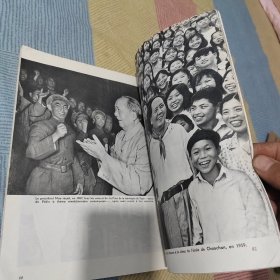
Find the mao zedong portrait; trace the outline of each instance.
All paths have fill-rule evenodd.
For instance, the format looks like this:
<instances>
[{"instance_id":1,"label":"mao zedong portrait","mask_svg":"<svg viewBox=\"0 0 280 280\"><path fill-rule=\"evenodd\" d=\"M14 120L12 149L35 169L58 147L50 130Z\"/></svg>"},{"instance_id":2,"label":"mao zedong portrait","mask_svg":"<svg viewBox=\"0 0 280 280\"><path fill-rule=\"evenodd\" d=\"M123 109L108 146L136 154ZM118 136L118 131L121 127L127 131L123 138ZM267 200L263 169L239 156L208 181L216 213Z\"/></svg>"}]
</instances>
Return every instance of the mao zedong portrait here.
<instances>
[{"instance_id":1,"label":"mao zedong portrait","mask_svg":"<svg viewBox=\"0 0 280 280\"><path fill-rule=\"evenodd\" d=\"M135 195L146 195L151 189L152 185L152 181L146 143L144 129L140 121L141 117L141 110L139 102L134 98L127 96L123 96L115 101L115 110L114 114L118 121L119 125L122 129L116 136L115 144L110 156L95 135L93 135L93 139L85 139L83 142L79 141L78 142L84 150L100 162L100 167L98 172L98 176L108 182L114 187L113 194L116 195L120 194Z\"/></svg>"}]
</instances>

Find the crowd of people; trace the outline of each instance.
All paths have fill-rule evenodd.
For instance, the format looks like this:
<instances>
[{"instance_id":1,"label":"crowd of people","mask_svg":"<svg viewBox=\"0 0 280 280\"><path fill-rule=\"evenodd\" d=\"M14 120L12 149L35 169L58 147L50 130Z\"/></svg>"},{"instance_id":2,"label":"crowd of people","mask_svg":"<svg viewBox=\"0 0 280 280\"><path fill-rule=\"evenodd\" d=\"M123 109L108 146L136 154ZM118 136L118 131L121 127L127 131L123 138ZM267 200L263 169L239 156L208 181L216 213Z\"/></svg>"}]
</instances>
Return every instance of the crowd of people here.
<instances>
[{"instance_id":1,"label":"crowd of people","mask_svg":"<svg viewBox=\"0 0 280 280\"><path fill-rule=\"evenodd\" d=\"M116 135L113 131L113 117L105 113L101 108L86 106L87 102L80 99L78 103L68 88L59 92L56 87L56 80L52 77L44 78L40 71L31 69L29 74L26 69L21 68L20 72L13 141L9 178L8 194L47 195L79 194L90 195L110 195L114 194L145 195L150 191L152 183L143 127L141 123L141 110L139 102L130 96L122 96L115 101L115 116L122 130Z\"/></svg>"},{"instance_id":2,"label":"crowd of people","mask_svg":"<svg viewBox=\"0 0 280 280\"><path fill-rule=\"evenodd\" d=\"M136 56L137 76L144 116L153 177L157 198L160 205L160 214L163 226L166 248L175 248L208 243L267 236L275 233L275 225L271 215L271 210L261 182L252 166L252 153L245 114L229 56L219 17L215 10L174 25L155 35L140 48Z\"/></svg>"},{"instance_id":3,"label":"crowd of people","mask_svg":"<svg viewBox=\"0 0 280 280\"><path fill-rule=\"evenodd\" d=\"M214 11L190 19L166 29L145 42L136 56L137 76L142 108L137 100L129 96L123 96L114 101L115 115L121 129L116 136L113 132L113 116L106 114L102 108L86 106L87 102L82 100L77 101L71 94L71 88L57 92L55 77L46 77L34 68L30 73L24 68L20 69L19 84L10 168L8 194L47 195L77 194L98 195L126 194L131 195L146 195L150 193L153 183L159 204L165 248L175 248L201 244L267 236L275 234L276 229L262 184L252 167L252 154L245 113L229 57L218 13ZM141 121L143 113L146 134ZM145 135L148 142L148 151L146 144Z\"/></svg>"}]
</instances>

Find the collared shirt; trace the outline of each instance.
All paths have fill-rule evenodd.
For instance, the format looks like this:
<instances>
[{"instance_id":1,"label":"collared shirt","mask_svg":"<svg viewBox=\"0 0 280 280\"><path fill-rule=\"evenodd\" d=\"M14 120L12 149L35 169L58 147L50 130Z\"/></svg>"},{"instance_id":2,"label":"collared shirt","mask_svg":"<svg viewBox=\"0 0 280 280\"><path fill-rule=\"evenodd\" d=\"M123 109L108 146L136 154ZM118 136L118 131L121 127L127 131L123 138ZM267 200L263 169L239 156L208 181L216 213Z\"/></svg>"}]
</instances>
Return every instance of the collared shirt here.
<instances>
[{"instance_id":1,"label":"collared shirt","mask_svg":"<svg viewBox=\"0 0 280 280\"><path fill-rule=\"evenodd\" d=\"M218 113L216 116L217 121L216 125L211 129L216 132L220 135L221 141L225 138L231 138L234 133L225 123L222 119L222 116ZM193 130L194 132L199 129L201 129L196 124Z\"/></svg>"},{"instance_id":2,"label":"collared shirt","mask_svg":"<svg viewBox=\"0 0 280 280\"><path fill-rule=\"evenodd\" d=\"M189 192L192 208L193 232L193 244L201 243L208 244L206 243L222 242L234 240L258 237L262 237L268 235L268 224L267 215L264 202L254 184L246 174L240 171L228 169L221 165L220 173L212 185L205 180L199 172L196 177L189 187Z\"/></svg>"},{"instance_id":3,"label":"collared shirt","mask_svg":"<svg viewBox=\"0 0 280 280\"><path fill-rule=\"evenodd\" d=\"M175 185L180 181L188 179L192 176L192 172L190 167L189 160L187 154L187 145L189 138L189 136L185 130L181 125L177 124L170 123L167 130L164 135L162 139L165 146L166 154L166 158L163 157L160 152L160 141L151 137L150 144L150 152L151 164L153 173L154 183L158 191L158 198L161 199L163 192L167 190L174 185Z\"/></svg>"},{"instance_id":4,"label":"collared shirt","mask_svg":"<svg viewBox=\"0 0 280 280\"><path fill-rule=\"evenodd\" d=\"M120 195L124 193L130 195L145 195L151 189L152 181L149 161L145 137L144 128L140 122L134 126L131 130L126 132L123 130L117 134L114 148L111 156L107 154L102 161L98 174L99 177L105 180L114 186L113 195Z\"/></svg>"},{"instance_id":5,"label":"collared shirt","mask_svg":"<svg viewBox=\"0 0 280 280\"><path fill-rule=\"evenodd\" d=\"M260 193L264 201L269 202L268 198L266 194L262 183L260 179L254 170L252 163L252 156L251 149L249 145L249 140L247 145L241 145L239 141L236 132L232 137L224 140L220 142L221 150L219 157L224 166L228 168L242 171L246 173L250 178ZM275 223L272 218L273 213L269 203L266 203L266 210L268 214L269 226L270 230L276 232L276 228ZM270 212L272 215L269 215Z\"/></svg>"},{"instance_id":6,"label":"collared shirt","mask_svg":"<svg viewBox=\"0 0 280 280\"><path fill-rule=\"evenodd\" d=\"M246 173L258 188L263 193L263 189L261 185L260 180L256 174L253 168L252 163L252 159L251 150L249 145L246 147L241 145L238 140L236 132L232 137L224 140L220 142L221 150L219 157L224 166L228 168L233 169L240 170Z\"/></svg>"},{"instance_id":7,"label":"collared shirt","mask_svg":"<svg viewBox=\"0 0 280 280\"><path fill-rule=\"evenodd\" d=\"M228 127L222 119L221 115L219 114L217 114L217 119L218 121L214 128L212 130L217 132L218 133L219 133L221 140L225 137L227 137L233 135L233 131Z\"/></svg>"}]
</instances>

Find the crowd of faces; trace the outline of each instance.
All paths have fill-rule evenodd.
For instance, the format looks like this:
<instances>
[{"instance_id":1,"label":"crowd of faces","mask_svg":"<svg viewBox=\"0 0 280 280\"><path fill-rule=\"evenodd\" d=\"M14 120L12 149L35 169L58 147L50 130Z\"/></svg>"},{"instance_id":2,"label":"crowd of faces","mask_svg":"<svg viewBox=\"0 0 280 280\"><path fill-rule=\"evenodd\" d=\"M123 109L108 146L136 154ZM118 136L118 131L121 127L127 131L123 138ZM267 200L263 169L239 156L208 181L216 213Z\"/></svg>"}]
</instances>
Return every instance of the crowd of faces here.
<instances>
[{"instance_id":1,"label":"crowd of faces","mask_svg":"<svg viewBox=\"0 0 280 280\"><path fill-rule=\"evenodd\" d=\"M193 174L193 179L199 172L211 185L218 176L220 164L229 169L237 169L245 172L251 161L250 152L250 144L247 126L247 122L234 71L232 67L224 33L219 14L215 11L211 11L174 25L156 34L142 45L135 57L137 70L136 75L141 99L151 161L156 158L152 167L155 176L162 185L155 186L158 194L163 194L157 199L162 203L166 202L164 194L173 192L177 182L181 182ZM189 163L191 172L185 170L179 175L175 173L173 185L166 186L164 182L173 175L169 170L170 166L177 166L185 160ZM183 157L174 159L169 151L173 141L174 143L174 153L178 152L178 147L183 147L181 153L187 155L187 159ZM184 144L192 143L196 139L191 148L186 151ZM210 134L204 138L198 139L202 134ZM235 152L229 148L234 146ZM235 153L241 154L239 159ZM227 155L230 160L224 160ZM181 146L175 143L183 143ZM183 127L186 133L179 126ZM180 134L180 141L177 141Z\"/></svg>"},{"instance_id":2,"label":"crowd of faces","mask_svg":"<svg viewBox=\"0 0 280 280\"><path fill-rule=\"evenodd\" d=\"M174 25L155 35L149 40L145 42L136 55L137 77L148 139L160 135L167 123L175 123L181 125L190 137L198 130L214 130L219 134L221 142L225 140L230 140L235 136L239 138L248 137L247 122L243 106L238 91L238 85L235 79L235 74L232 68L219 16L216 11L212 11Z\"/></svg>"},{"instance_id":3,"label":"crowd of faces","mask_svg":"<svg viewBox=\"0 0 280 280\"><path fill-rule=\"evenodd\" d=\"M73 96L71 89L65 88L62 92L58 92L56 87L57 83L54 77L48 76L48 77L36 69L29 72L26 69L22 68L20 69L19 82L23 89L24 97L32 103L38 102L40 95L44 95L44 101L50 94L61 94L69 100L70 104L70 108L68 108L66 114L70 115L68 119L71 126L76 129L80 130L84 130L85 123L89 128L94 126L104 130L109 133L113 127L113 123L111 115L106 115L100 108L88 106L86 101L80 99L79 101L75 98Z\"/></svg>"},{"instance_id":4,"label":"crowd of faces","mask_svg":"<svg viewBox=\"0 0 280 280\"><path fill-rule=\"evenodd\" d=\"M170 27L161 32L156 34L149 40L145 42L136 55L137 77L146 126L152 128L147 132L152 133L153 124L151 126L152 119L147 116L148 107L152 107L152 116L154 120L160 110L155 111L157 106L150 104L157 96L160 100L156 101L162 103L165 118L161 118L162 112L159 113L158 121L166 118L171 121L179 123L187 127L189 132L191 128L203 128L210 129L223 115L220 109L220 105L224 97L231 94L237 94L238 88L228 55L228 52L219 16L215 10L192 18ZM222 118L231 130L233 126L227 120L227 118ZM208 98L210 92L216 96L216 98ZM203 91L208 93L201 94ZM198 99L196 96L202 96Z\"/></svg>"}]
</instances>

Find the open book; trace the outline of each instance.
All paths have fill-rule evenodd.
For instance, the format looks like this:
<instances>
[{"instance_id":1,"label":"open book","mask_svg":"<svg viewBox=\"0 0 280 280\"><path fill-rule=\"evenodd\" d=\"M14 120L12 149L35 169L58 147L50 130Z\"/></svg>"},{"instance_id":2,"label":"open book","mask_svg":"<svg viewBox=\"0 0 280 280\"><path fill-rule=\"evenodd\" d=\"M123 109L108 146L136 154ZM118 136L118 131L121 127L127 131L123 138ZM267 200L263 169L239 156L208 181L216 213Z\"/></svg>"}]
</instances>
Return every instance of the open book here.
<instances>
[{"instance_id":1,"label":"open book","mask_svg":"<svg viewBox=\"0 0 280 280\"><path fill-rule=\"evenodd\" d=\"M261 181L252 168L252 146L243 101L219 13L212 11L181 22L155 35L144 43L136 55L136 78L47 54L24 46L21 50L17 96L14 109L14 126L5 204L1 248L0 279L90 279L162 269L166 268L175 273L200 273L245 270L279 266L280 260L279 231L267 196Z\"/></svg>"}]
</instances>

